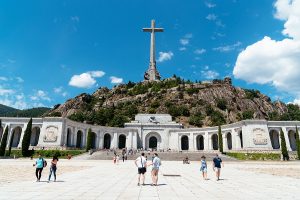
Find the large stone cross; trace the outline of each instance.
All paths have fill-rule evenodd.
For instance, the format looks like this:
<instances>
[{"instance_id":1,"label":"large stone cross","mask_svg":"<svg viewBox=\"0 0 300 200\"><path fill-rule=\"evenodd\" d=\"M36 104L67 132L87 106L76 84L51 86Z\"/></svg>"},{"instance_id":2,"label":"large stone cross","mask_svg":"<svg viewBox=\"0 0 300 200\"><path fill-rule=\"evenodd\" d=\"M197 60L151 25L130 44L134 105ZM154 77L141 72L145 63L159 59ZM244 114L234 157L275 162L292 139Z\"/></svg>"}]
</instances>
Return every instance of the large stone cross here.
<instances>
[{"instance_id":1,"label":"large stone cross","mask_svg":"<svg viewBox=\"0 0 300 200\"><path fill-rule=\"evenodd\" d=\"M145 32L149 32L151 33L150 48L150 61L148 70L146 71L144 76L145 80L153 81L158 80L160 80L160 76L159 73L156 68L155 51L155 32L163 32L164 29L162 28L155 28L155 20L152 20L151 23L151 28L143 28L144 33Z\"/></svg>"}]
</instances>

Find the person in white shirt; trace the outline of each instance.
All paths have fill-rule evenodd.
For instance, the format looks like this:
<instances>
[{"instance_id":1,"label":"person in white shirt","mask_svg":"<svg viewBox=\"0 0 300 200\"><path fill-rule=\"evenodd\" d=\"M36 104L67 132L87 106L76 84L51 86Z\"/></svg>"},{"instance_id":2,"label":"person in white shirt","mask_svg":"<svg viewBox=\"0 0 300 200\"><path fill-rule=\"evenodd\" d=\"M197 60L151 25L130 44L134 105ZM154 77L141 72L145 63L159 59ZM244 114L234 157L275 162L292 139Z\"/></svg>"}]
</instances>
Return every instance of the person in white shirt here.
<instances>
[{"instance_id":1,"label":"person in white shirt","mask_svg":"<svg viewBox=\"0 0 300 200\"><path fill-rule=\"evenodd\" d=\"M160 158L159 158L157 153L154 153L154 157L152 161L152 173L151 171L152 179L152 186L157 186L158 179L158 175L159 169L161 165L161 161Z\"/></svg>"},{"instance_id":2,"label":"person in white shirt","mask_svg":"<svg viewBox=\"0 0 300 200\"><path fill-rule=\"evenodd\" d=\"M141 156L138 157L135 161L135 165L137 166L138 170L138 186L140 186L140 181L142 181L142 184L145 185L144 183L145 179L146 168L147 166L147 161L145 157L143 156L146 154L142 153L141 152Z\"/></svg>"}]
</instances>

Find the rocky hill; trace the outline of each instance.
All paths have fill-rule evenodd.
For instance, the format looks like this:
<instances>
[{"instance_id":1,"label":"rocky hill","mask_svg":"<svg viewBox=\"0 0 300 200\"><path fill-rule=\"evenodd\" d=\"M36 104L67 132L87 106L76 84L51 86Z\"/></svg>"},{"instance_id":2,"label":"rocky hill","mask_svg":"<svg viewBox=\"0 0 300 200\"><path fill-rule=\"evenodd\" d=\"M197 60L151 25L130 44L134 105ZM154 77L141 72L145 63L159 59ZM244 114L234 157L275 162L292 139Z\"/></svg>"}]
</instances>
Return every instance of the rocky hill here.
<instances>
[{"instance_id":1,"label":"rocky hill","mask_svg":"<svg viewBox=\"0 0 300 200\"><path fill-rule=\"evenodd\" d=\"M231 83L231 78L226 78L223 80L214 80L211 82L197 82L185 81L176 76L159 82L146 82L121 84L111 89L104 87L100 88L90 95L85 93L79 95L72 99L70 99L63 104L55 106L46 116L60 116L67 117L73 120L95 124L111 126L123 126L123 123L134 119L134 115L138 113L170 113L176 121L182 123L187 127L195 126L199 127L204 126L210 126L235 122L245 119L259 119L282 120L287 120L291 118L288 106L281 102L272 102L270 98L256 90L251 90L234 87ZM292 108L292 110L300 113L298 106Z\"/></svg>"}]
</instances>

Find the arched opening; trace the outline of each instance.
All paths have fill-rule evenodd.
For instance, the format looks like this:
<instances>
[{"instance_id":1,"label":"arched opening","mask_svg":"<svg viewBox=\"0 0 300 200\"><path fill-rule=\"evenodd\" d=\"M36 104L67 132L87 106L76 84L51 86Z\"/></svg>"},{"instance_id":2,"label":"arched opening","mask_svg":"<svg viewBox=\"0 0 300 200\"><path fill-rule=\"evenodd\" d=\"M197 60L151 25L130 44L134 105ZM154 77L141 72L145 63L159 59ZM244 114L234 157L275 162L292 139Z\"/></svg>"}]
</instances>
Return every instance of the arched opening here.
<instances>
[{"instance_id":1,"label":"arched opening","mask_svg":"<svg viewBox=\"0 0 300 200\"><path fill-rule=\"evenodd\" d=\"M110 149L111 142L111 138L110 133L109 135L108 133L104 135L104 146L103 144L104 149Z\"/></svg>"},{"instance_id":2,"label":"arched opening","mask_svg":"<svg viewBox=\"0 0 300 200\"><path fill-rule=\"evenodd\" d=\"M151 136L149 139L149 148L156 149L157 147L157 138L155 136Z\"/></svg>"},{"instance_id":3,"label":"arched opening","mask_svg":"<svg viewBox=\"0 0 300 200\"><path fill-rule=\"evenodd\" d=\"M81 148L82 146L82 138L83 134L81 130L80 129L77 133L76 148Z\"/></svg>"},{"instance_id":4,"label":"arched opening","mask_svg":"<svg viewBox=\"0 0 300 200\"><path fill-rule=\"evenodd\" d=\"M213 150L218 150L218 135L217 134L213 134L212 137L212 144Z\"/></svg>"},{"instance_id":5,"label":"arched opening","mask_svg":"<svg viewBox=\"0 0 300 200\"><path fill-rule=\"evenodd\" d=\"M189 150L189 140L188 136L185 135L181 137L181 150Z\"/></svg>"},{"instance_id":6,"label":"arched opening","mask_svg":"<svg viewBox=\"0 0 300 200\"><path fill-rule=\"evenodd\" d=\"M274 130L271 130L270 133L269 133L272 146L273 149L280 149L279 135L278 131Z\"/></svg>"},{"instance_id":7,"label":"arched opening","mask_svg":"<svg viewBox=\"0 0 300 200\"><path fill-rule=\"evenodd\" d=\"M66 145L67 147L71 147L72 135L71 129L69 127L67 130L67 134Z\"/></svg>"},{"instance_id":8,"label":"arched opening","mask_svg":"<svg viewBox=\"0 0 300 200\"><path fill-rule=\"evenodd\" d=\"M229 150L233 149L232 148L232 136L230 132L228 132L226 136L227 144L228 151Z\"/></svg>"},{"instance_id":9,"label":"arched opening","mask_svg":"<svg viewBox=\"0 0 300 200\"><path fill-rule=\"evenodd\" d=\"M292 151L296 151L297 147L296 146L296 133L294 131L290 130L288 133L289 140L291 149Z\"/></svg>"},{"instance_id":10,"label":"arched opening","mask_svg":"<svg viewBox=\"0 0 300 200\"><path fill-rule=\"evenodd\" d=\"M123 135L119 135L119 141L118 148L121 149L125 148L126 146L126 136L122 134Z\"/></svg>"},{"instance_id":11,"label":"arched opening","mask_svg":"<svg viewBox=\"0 0 300 200\"><path fill-rule=\"evenodd\" d=\"M13 129L12 136L12 141L11 145L12 143L11 147L18 147L19 144L22 131L22 128L21 127L17 127Z\"/></svg>"},{"instance_id":12,"label":"arched opening","mask_svg":"<svg viewBox=\"0 0 300 200\"><path fill-rule=\"evenodd\" d=\"M30 141L30 145L33 146L37 146L39 140L40 132L40 127L34 127L32 130L32 132Z\"/></svg>"},{"instance_id":13,"label":"arched opening","mask_svg":"<svg viewBox=\"0 0 300 200\"><path fill-rule=\"evenodd\" d=\"M241 130L239 133L239 136L241 148L243 148L243 135Z\"/></svg>"},{"instance_id":14,"label":"arched opening","mask_svg":"<svg viewBox=\"0 0 300 200\"><path fill-rule=\"evenodd\" d=\"M96 149L96 137L97 137L96 133L92 132L92 144L91 148L94 149Z\"/></svg>"},{"instance_id":15,"label":"arched opening","mask_svg":"<svg viewBox=\"0 0 300 200\"><path fill-rule=\"evenodd\" d=\"M204 150L204 137L202 135L198 135L196 138L197 151L198 150Z\"/></svg>"}]
</instances>

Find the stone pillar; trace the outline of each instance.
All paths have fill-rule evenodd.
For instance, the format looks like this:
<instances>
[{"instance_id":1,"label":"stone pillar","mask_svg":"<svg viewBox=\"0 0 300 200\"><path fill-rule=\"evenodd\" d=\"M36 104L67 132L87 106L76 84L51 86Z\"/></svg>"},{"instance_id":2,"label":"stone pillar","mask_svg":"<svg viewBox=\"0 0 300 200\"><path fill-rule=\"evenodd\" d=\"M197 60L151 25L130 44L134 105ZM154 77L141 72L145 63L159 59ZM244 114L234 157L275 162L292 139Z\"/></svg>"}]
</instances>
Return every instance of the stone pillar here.
<instances>
[{"instance_id":1,"label":"stone pillar","mask_svg":"<svg viewBox=\"0 0 300 200\"><path fill-rule=\"evenodd\" d=\"M222 134L223 144L223 150L228 150L228 143L226 135L226 133L224 134Z\"/></svg>"},{"instance_id":2,"label":"stone pillar","mask_svg":"<svg viewBox=\"0 0 300 200\"><path fill-rule=\"evenodd\" d=\"M95 148L98 149L100 148L100 143L99 145L100 141L100 131L96 131L98 132L94 134L96 134L96 142L95 140L96 145Z\"/></svg>"},{"instance_id":3,"label":"stone pillar","mask_svg":"<svg viewBox=\"0 0 300 200\"><path fill-rule=\"evenodd\" d=\"M208 132L205 132L204 136L203 134L204 139L203 137L204 141L204 150L207 151L209 150L209 137Z\"/></svg>"},{"instance_id":4,"label":"stone pillar","mask_svg":"<svg viewBox=\"0 0 300 200\"><path fill-rule=\"evenodd\" d=\"M189 139L189 149L187 150L191 151L194 151L195 150L194 145L194 140L193 135L191 132L188 137Z\"/></svg>"},{"instance_id":5,"label":"stone pillar","mask_svg":"<svg viewBox=\"0 0 300 200\"><path fill-rule=\"evenodd\" d=\"M114 134L111 147L114 148L118 148L118 135L119 134L115 133Z\"/></svg>"},{"instance_id":6,"label":"stone pillar","mask_svg":"<svg viewBox=\"0 0 300 200\"><path fill-rule=\"evenodd\" d=\"M102 149L104 148L104 134L100 132L102 131L99 130L99 148Z\"/></svg>"},{"instance_id":7,"label":"stone pillar","mask_svg":"<svg viewBox=\"0 0 300 200\"><path fill-rule=\"evenodd\" d=\"M18 148L21 147L22 147L22 142L26 128L27 128L28 123L24 124L24 125L22 129L21 136L20 134L20 139L18 144Z\"/></svg>"},{"instance_id":8,"label":"stone pillar","mask_svg":"<svg viewBox=\"0 0 300 200\"><path fill-rule=\"evenodd\" d=\"M208 150L213 150L212 140L211 135L213 134L208 134L207 140L208 142Z\"/></svg>"},{"instance_id":9,"label":"stone pillar","mask_svg":"<svg viewBox=\"0 0 300 200\"><path fill-rule=\"evenodd\" d=\"M126 136L126 145L127 149L133 148L132 147L132 132L130 131Z\"/></svg>"},{"instance_id":10,"label":"stone pillar","mask_svg":"<svg viewBox=\"0 0 300 200\"><path fill-rule=\"evenodd\" d=\"M288 136L288 132L286 128L287 127L282 127L283 133L284 133L284 137L286 141L286 146L288 151L292 151L290 144L289 137ZM281 143L280 134L280 130L279 132L279 139ZM281 148L281 145L280 146Z\"/></svg>"},{"instance_id":11,"label":"stone pillar","mask_svg":"<svg viewBox=\"0 0 300 200\"><path fill-rule=\"evenodd\" d=\"M137 137L138 133L137 132L133 132L132 135L132 147L133 149L137 149Z\"/></svg>"}]
</instances>

